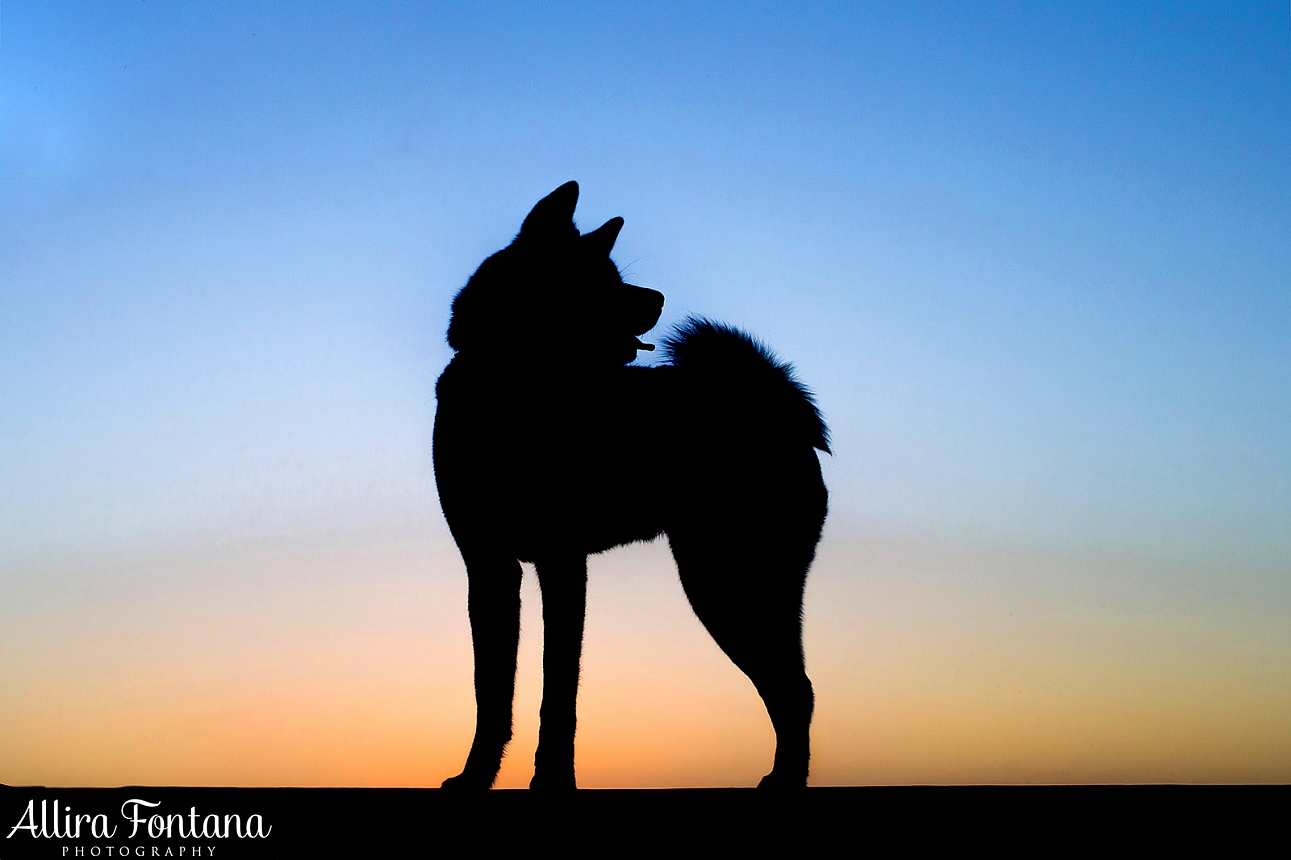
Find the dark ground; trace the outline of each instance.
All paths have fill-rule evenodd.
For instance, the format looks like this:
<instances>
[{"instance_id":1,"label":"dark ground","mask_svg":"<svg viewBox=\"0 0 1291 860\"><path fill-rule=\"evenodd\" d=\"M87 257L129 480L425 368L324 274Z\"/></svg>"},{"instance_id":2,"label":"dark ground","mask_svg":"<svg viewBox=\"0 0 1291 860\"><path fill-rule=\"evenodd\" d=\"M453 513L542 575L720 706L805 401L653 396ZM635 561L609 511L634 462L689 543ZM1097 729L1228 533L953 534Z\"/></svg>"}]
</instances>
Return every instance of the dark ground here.
<instances>
[{"instance_id":1,"label":"dark ground","mask_svg":"<svg viewBox=\"0 0 1291 860\"><path fill-rule=\"evenodd\" d=\"M967 849L1052 854L1074 849L1097 852L1254 845L1257 835L1273 839L1272 852L1286 853L1291 787L1281 786L1041 786L813 788L795 795L772 796L749 789L587 790L552 797L515 789L465 797L430 789L132 787L101 789L0 786L0 859L70 857L430 857L515 850L580 856L800 854L920 853L929 849ZM181 815L187 829L193 807L199 827L209 814L262 815L268 838L186 838L177 831L170 837L148 838L142 829L133 839L121 805L132 798L161 804L139 814ZM116 831L111 839L93 838L84 822L80 839L51 833L55 800L61 816L103 813ZM40 836L42 800L48 836Z\"/></svg>"}]
</instances>

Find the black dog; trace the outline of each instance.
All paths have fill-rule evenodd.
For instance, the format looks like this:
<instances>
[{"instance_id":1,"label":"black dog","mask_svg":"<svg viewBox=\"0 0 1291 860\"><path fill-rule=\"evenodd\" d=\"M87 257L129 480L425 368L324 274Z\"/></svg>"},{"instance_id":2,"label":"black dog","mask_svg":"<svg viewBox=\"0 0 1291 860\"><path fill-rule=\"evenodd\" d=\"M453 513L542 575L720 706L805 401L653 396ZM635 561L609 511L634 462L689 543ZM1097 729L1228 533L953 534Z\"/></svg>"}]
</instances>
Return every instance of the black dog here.
<instances>
[{"instance_id":1,"label":"black dog","mask_svg":"<svg viewBox=\"0 0 1291 860\"><path fill-rule=\"evenodd\" d=\"M624 220L617 218L582 236L572 222L579 186L571 181L536 204L511 245L486 259L453 301L447 341L457 353L438 380L433 461L442 509L467 566L477 709L476 734L463 771L443 786L487 789L495 779L511 733L523 561L535 563L542 595L544 628L542 720L531 788L574 788L575 709L585 612L587 555L666 534L690 605L721 648L752 680L766 705L778 738L773 769L759 784L764 787L802 787L807 780L813 691L804 669L801 610L805 578L823 527L827 498L815 449L828 452L827 429L809 394L789 370L746 334L719 324L691 318L663 341L668 364L655 368L630 365L663 308L661 293L624 283L609 255Z\"/></svg>"}]
</instances>

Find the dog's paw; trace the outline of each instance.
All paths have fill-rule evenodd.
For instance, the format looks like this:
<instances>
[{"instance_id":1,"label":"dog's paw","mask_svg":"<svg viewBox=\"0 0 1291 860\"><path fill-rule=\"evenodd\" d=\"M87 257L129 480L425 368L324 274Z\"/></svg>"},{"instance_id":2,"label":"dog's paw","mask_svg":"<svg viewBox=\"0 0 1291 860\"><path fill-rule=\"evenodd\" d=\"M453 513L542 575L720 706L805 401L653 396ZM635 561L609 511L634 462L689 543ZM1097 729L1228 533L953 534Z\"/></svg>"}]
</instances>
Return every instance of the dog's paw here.
<instances>
[{"instance_id":1,"label":"dog's paw","mask_svg":"<svg viewBox=\"0 0 1291 860\"><path fill-rule=\"evenodd\" d=\"M530 790L539 790L545 792L557 792L572 791L577 789L575 774L573 769L554 773L549 770L545 770L534 775L529 785Z\"/></svg>"},{"instance_id":2,"label":"dog's paw","mask_svg":"<svg viewBox=\"0 0 1291 860\"><path fill-rule=\"evenodd\" d=\"M791 776L773 771L762 778L758 785L758 790L771 791L798 791L805 790L807 783L807 778L805 773L798 776Z\"/></svg>"},{"instance_id":3,"label":"dog's paw","mask_svg":"<svg viewBox=\"0 0 1291 860\"><path fill-rule=\"evenodd\" d=\"M441 790L456 792L488 791L492 786L495 776L485 776L465 771L459 775L446 779L441 785Z\"/></svg>"}]
</instances>

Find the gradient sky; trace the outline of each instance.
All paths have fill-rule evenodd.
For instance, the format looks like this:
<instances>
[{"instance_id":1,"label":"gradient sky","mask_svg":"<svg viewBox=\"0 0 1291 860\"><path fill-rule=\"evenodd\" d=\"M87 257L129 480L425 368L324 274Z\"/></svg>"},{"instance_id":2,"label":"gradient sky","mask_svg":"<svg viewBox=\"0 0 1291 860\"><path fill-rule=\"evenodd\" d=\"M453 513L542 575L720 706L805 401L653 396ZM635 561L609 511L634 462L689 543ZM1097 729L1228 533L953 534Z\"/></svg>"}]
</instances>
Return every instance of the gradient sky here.
<instances>
[{"instance_id":1,"label":"gradient sky","mask_svg":"<svg viewBox=\"0 0 1291 860\"><path fill-rule=\"evenodd\" d=\"M435 785L462 764L473 720L464 573L439 512L430 462L434 378L450 357L443 338L450 298L485 256L507 243L536 199L577 178L583 229L625 216L615 257L631 280L667 295L661 328L695 312L739 325L768 342L818 394L837 452L823 459L832 512L806 597L808 669L818 689L813 783L1291 780L1291 24L1286 3L1119 4L570 5L5 3L0 13L0 782ZM662 543L594 559L578 747L582 785L750 785L770 766L772 731L754 692L691 616ZM515 739L499 784L524 785L531 771L540 681L538 596L528 575ZM562 347L534 331L534 361L558 358ZM663 418L642 415L643 438Z\"/></svg>"}]
</instances>

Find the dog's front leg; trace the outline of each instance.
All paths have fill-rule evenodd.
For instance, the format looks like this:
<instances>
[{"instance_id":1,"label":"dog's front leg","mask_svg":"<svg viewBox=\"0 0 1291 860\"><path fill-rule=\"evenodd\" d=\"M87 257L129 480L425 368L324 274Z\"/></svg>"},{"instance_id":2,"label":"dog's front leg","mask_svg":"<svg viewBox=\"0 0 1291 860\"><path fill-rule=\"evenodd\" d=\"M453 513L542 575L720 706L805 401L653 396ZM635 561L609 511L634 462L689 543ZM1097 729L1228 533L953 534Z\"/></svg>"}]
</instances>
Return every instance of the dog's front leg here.
<instances>
[{"instance_id":1,"label":"dog's front leg","mask_svg":"<svg viewBox=\"0 0 1291 860\"><path fill-rule=\"evenodd\" d=\"M536 789L576 789L574 765L574 742L576 727L576 702L585 618L587 577L586 556L576 555L562 558L538 559L536 566L542 597L544 636L543 659L543 695L540 716L539 742L535 758L535 772L529 787Z\"/></svg>"},{"instance_id":2,"label":"dog's front leg","mask_svg":"<svg viewBox=\"0 0 1291 860\"><path fill-rule=\"evenodd\" d=\"M467 567L469 592L468 605L474 654L474 675L477 709L476 733L463 773L444 781L443 788L487 789L491 787L498 773L505 748L511 738L516 667L520 622L520 590L522 570L518 560L485 555L473 556L463 552Z\"/></svg>"}]
</instances>

